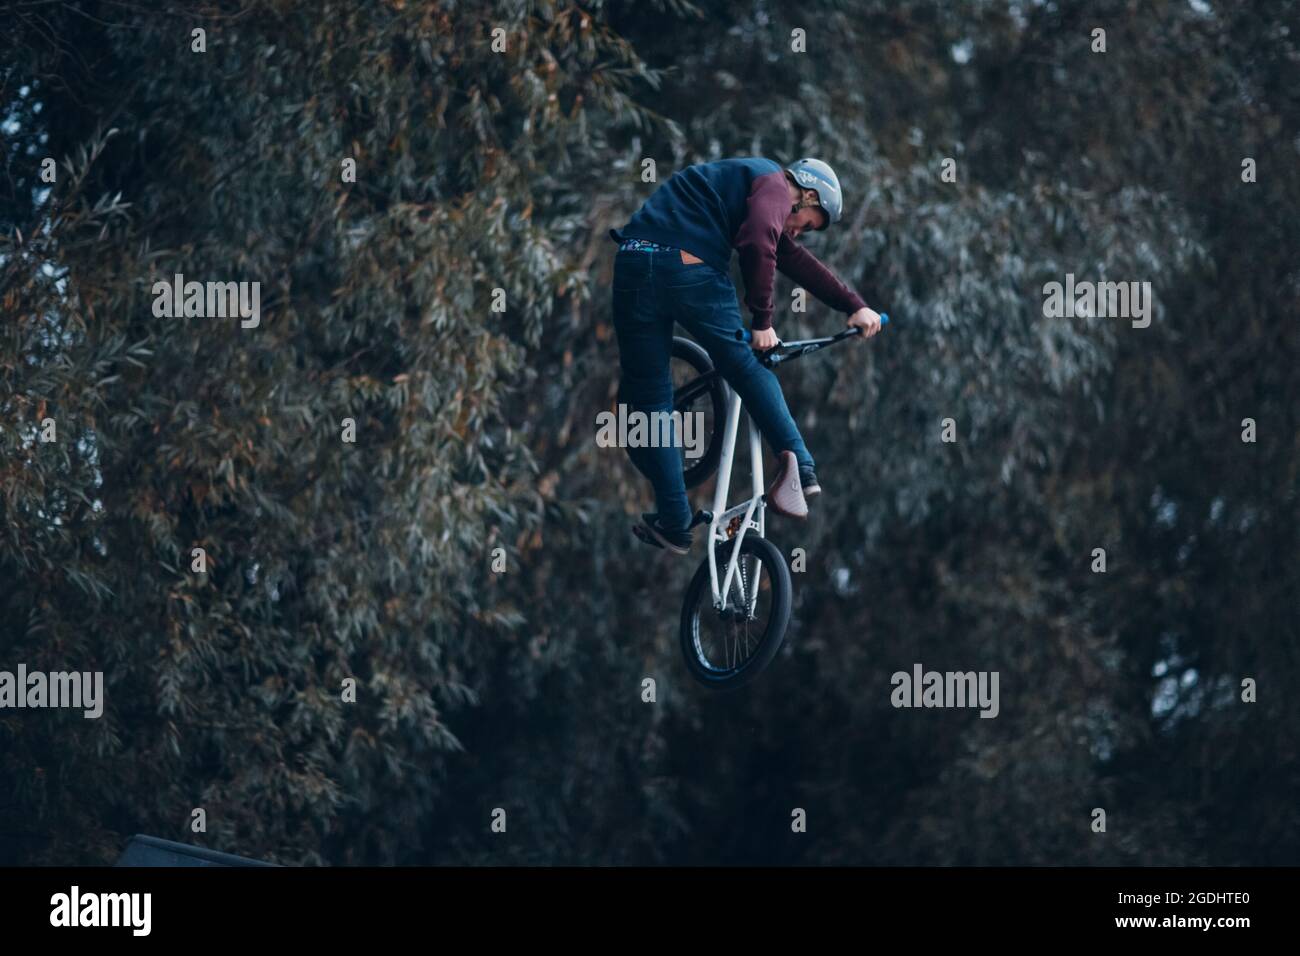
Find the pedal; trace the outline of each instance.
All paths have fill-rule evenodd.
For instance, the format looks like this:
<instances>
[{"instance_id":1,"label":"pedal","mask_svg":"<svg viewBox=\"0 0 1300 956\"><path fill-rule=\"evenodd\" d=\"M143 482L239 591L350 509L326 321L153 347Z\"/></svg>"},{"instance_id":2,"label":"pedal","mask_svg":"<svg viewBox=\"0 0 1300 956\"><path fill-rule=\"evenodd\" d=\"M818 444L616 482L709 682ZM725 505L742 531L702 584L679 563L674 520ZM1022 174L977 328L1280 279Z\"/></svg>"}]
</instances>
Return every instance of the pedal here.
<instances>
[{"instance_id":1,"label":"pedal","mask_svg":"<svg viewBox=\"0 0 1300 956\"><path fill-rule=\"evenodd\" d=\"M712 512L707 510L702 509L697 511L687 529L692 529L698 525L706 525L711 523L713 518Z\"/></svg>"}]
</instances>

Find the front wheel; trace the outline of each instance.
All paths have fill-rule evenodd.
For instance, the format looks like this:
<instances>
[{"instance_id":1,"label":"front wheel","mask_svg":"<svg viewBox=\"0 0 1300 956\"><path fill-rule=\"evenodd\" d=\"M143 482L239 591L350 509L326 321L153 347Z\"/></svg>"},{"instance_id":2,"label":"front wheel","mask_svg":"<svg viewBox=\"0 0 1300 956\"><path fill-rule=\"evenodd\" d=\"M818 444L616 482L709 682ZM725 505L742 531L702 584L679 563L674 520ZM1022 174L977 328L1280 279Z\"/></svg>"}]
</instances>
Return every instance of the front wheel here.
<instances>
[{"instance_id":1,"label":"front wheel","mask_svg":"<svg viewBox=\"0 0 1300 956\"><path fill-rule=\"evenodd\" d=\"M714 690L732 690L748 684L771 662L782 644L790 619L792 586L788 567L781 552L769 541L754 534L747 534L742 541L738 568L721 610L714 607L707 556L690 583L683 606L680 637L683 654L692 677ZM719 586L724 578L735 542L728 542L717 547Z\"/></svg>"}]
</instances>

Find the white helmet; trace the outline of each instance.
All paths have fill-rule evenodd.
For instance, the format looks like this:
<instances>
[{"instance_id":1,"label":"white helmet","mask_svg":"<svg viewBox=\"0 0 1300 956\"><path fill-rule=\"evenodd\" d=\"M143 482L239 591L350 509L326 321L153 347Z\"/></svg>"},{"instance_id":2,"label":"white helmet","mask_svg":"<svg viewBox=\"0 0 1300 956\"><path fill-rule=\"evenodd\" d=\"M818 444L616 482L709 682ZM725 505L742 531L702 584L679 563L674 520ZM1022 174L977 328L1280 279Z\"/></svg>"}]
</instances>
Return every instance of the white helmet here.
<instances>
[{"instance_id":1,"label":"white helmet","mask_svg":"<svg viewBox=\"0 0 1300 956\"><path fill-rule=\"evenodd\" d=\"M785 167L786 171L790 173L799 187L813 190L817 193L820 204L827 213L827 224L819 228L824 229L831 223L839 222L842 215L842 193L839 181L833 169L823 161L813 158L804 158Z\"/></svg>"}]
</instances>

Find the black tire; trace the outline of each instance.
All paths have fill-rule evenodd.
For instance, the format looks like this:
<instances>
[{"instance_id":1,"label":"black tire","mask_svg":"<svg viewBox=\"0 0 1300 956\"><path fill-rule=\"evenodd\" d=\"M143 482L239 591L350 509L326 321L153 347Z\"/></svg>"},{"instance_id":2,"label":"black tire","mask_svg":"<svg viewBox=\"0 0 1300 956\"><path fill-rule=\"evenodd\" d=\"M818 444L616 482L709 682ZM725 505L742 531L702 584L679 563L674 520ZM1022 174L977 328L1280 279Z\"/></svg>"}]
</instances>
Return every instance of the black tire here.
<instances>
[{"instance_id":1,"label":"black tire","mask_svg":"<svg viewBox=\"0 0 1300 956\"><path fill-rule=\"evenodd\" d=\"M686 488L691 489L701 484L714 474L720 461L728 400L727 384L715 371L707 352L697 343L682 337L674 337L672 344L672 360L686 363L695 374L688 374L680 385L674 385L674 410L685 415L692 412L705 412L706 450L698 459L689 459L683 453L683 475Z\"/></svg>"},{"instance_id":2,"label":"black tire","mask_svg":"<svg viewBox=\"0 0 1300 956\"><path fill-rule=\"evenodd\" d=\"M715 690L734 690L751 682L772 661L784 640L791 613L792 584L786 560L773 543L751 532L744 537L741 547L741 563L757 564L760 580L758 603L759 617L764 620L761 634L753 635L752 652L749 622L725 622L713 606L708 559L704 560L688 587L683 607L680 630L681 648L689 671L697 681ZM745 657L733 665L726 661L720 666L712 660L706 644L710 639L703 633L707 624L719 631L730 655L732 634L739 640L740 627L744 627ZM727 542L718 548L719 574L725 574L725 562L730 559L733 543Z\"/></svg>"}]
</instances>

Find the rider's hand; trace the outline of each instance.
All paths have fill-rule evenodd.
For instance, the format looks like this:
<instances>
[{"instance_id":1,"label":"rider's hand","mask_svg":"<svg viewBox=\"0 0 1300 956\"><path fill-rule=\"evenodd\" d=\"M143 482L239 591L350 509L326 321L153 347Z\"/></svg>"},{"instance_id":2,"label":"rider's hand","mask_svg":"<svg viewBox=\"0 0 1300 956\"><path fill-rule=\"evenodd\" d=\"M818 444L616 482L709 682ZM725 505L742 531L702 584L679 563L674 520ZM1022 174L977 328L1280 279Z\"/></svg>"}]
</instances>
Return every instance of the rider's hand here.
<instances>
[{"instance_id":1,"label":"rider's hand","mask_svg":"<svg viewBox=\"0 0 1300 956\"><path fill-rule=\"evenodd\" d=\"M870 338L880 331L881 325L880 314L870 309L864 307L851 315L848 319L848 326L860 328L862 332L860 338L865 339Z\"/></svg>"},{"instance_id":2,"label":"rider's hand","mask_svg":"<svg viewBox=\"0 0 1300 956\"><path fill-rule=\"evenodd\" d=\"M767 351L774 348L779 344L779 340L773 328L759 330L753 330L752 335L751 344L753 348L759 351Z\"/></svg>"}]
</instances>

